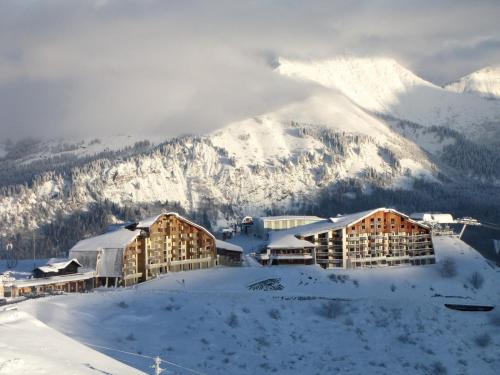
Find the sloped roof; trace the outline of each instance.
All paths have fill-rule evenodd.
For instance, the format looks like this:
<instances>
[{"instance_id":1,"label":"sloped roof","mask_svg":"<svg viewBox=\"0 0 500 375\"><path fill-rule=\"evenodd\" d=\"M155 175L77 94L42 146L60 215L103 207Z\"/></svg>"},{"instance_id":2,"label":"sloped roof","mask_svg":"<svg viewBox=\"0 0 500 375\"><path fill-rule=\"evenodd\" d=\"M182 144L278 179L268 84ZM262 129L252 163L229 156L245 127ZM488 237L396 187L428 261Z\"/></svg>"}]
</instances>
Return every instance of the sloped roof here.
<instances>
[{"instance_id":1,"label":"sloped roof","mask_svg":"<svg viewBox=\"0 0 500 375\"><path fill-rule=\"evenodd\" d=\"M243 251L242 247L239 246L228 242L216 239L216 248L218 248L231 251L240 252L242 253Z\"/></svg>"},{"instance_id":2,"label":"sloped roof","mask_svg":"<svg viewBox=\"0 0 500 375\"><path fill-rule=\"evenodd\" d=\"M74 258L61 262L56 262L52 263L49 261L46 266L41 266L36 268L38 269L45 273L56 272L56 273L60 270L65 268L70 264L74 262L76 262L79 267L82 267L81 263L75 258Z\"/></svg>"},{"instance_id":3,"label":"sloped roof","mask_svg":"<svg viewBox=\"0 0 500 375\"><path fill-rule=\"evenodd\" d=\"M71 248L69 252L88 251L98 251L102 249L114 249L119 248L123 249L131 242L140 234L140 230L119 229L115 231L110 232L100 235L88 238L80 241Z\"/></svg>"},{"instance_id":4,"label":"sloped roof","mask_svg":"<svg viewBox=\"0 0 500 375\"><path fill-rule=\"evenodd\" d=\"M268 243L267 248L272 249L289 249L309 247L314 247L314 244L305 240L298 239L292 230L285 231L271 232L269 235L269 239Z\"/></svg>"},{"instance_id":5,"label":"sloped roof","mask_svg":"<svg viewBox=\"0 0 500 375\"><path fill-rule=\"evenodd\" d=\"M172 215L181 220L203 231L204 231L215 240L215 238L206 228L189 220L175 212L165 212L151 217L142 220L137 223L136 228L145 229L149 229L162 215L170 216Z\"/></svg>"},{"instance_id":6,"label":"sloped roof","mask_svg":"<svg viewBox=\"0 0 500 375\"><path fill-rule=\"evenodd\" d=\"M337 230L356 223L361 220L379 211L390 212L403 216L409 221L420 226L427 227L410 219L409 216L395 210L381 207L383 208L379 208L331 218L323 221L294 228L294 234L302 236L308 236L329 231L330 230Z\"/></svg>"},{"instance_id":7,"label":"sloped roof","mask_svg":"<svg viewBox=\"0 0 500 375\"><path fill-rule=\"evenodd\" d=\"M84 280L89 279L95 277L95 273L92 271L88 272L80 273L65 275L53 276L45 278L40 278L22 279L13 281L11 285L18 287L28 287L33 286L46 285L61 282Z\"/></svg>"}]
</instances>

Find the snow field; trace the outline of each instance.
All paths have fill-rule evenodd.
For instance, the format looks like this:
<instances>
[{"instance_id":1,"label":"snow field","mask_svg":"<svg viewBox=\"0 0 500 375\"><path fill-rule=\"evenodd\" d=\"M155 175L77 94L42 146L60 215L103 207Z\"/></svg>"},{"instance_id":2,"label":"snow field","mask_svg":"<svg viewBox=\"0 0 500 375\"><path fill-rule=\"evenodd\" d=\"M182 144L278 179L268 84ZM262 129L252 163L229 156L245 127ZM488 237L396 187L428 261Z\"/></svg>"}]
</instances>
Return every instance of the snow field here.
<instances>
[{"instance_id":1,"label":"snow field","mask_svg":"<svg viewBox=\"0 0 500 375\"><path fill-rule=\"evenodd\" d=\"M440 374L495 374L500 364L500 327L491 320L497 313L466 313L449 310L442 305L447 302L495 304L498 300L498 275L478 253L456 238L443 237L434 239L439 259L452 258L456 268L456 276L447 278L440 275L440 265L341 271L329 271L313 266L221 268L175 273L132 288L98 291L88 294L59 296L25 302L19 306L47 324L80 341L163 358L208 374L270 374L275 373L298 374L364 373L383 374ZM284 288L279 291L250 291L247 285L267 278L279 278ZM122 354L109 352L115 359L128 361L140 370L147 371L150 362ZM480 271L485 283L478 289L472 288L469 281L470 273Z\"/></svg>"}]
</instances>

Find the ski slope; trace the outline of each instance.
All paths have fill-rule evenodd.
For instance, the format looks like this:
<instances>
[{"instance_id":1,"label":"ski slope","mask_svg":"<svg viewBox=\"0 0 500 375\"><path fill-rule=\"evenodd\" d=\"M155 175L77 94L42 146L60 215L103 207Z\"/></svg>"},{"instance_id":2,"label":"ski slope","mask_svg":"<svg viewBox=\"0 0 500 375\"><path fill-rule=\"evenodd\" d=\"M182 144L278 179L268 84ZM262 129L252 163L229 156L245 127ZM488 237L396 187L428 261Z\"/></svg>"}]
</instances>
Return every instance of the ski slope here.
<instances>
[{"instance_id":1,"label":"ski slope","mask_svg":"<svg viewBox=\"0 0 500 375\"><path fill-rule=\"evenodd\" d=\"M497 304L499 300L498 285L500 273L489 266L475 250L456 238L440 237L434 239L438 262L450 256L456 264L457 275L447 279L440 275L439 265L351 270L324 270L315 266L292 266L224 268L174 273L131 288L100 290L88 294L59 296L23 302L18 307L59 331L79 341L165 359L205 374L329 374L334 373L369 374L422 374L433 373L496 374L500 364L500 327L491 320L497 313L466 313L445 309L444 302L488 304ZM119 360L126 361L142 371L148 371L151 361L117 352L105 352ZM278 280L282 290L249 290L248 285L271 278ZM479 271L485 280L480 290L472 288L469 279L473 271ZM166 366L167 370L180 374L189 374L187 370Z\"/></svg>"}]
</instances>

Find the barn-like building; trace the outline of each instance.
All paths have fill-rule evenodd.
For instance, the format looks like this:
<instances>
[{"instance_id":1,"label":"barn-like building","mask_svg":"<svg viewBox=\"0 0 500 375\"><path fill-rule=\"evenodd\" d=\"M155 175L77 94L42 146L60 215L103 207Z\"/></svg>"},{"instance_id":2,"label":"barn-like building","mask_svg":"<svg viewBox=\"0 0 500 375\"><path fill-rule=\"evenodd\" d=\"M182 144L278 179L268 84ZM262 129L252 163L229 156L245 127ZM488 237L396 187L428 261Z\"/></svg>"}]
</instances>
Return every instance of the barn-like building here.
<instances>
[{"instance_id":1,"label":"barn-like building","mask_svg":"<svg viewBox=\"0 0 500 375\"><path fill-rule=\"evenodd\" d=\"M267 247L257 258L262 264L288 264L292 263L311 264L317 264L325 268L351 268L381 266L433 264L435 260L430 228L393 209L379 208L377 209L327 219L271 235Z\"/></svg>"}]
</instances>

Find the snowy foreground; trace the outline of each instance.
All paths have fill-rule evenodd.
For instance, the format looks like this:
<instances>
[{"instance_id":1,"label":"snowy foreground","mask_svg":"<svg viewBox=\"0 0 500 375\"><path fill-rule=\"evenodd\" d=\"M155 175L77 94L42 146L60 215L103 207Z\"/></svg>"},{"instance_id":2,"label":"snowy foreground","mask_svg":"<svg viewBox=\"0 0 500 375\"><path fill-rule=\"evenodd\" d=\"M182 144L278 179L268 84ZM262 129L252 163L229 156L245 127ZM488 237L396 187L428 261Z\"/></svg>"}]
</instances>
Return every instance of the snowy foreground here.
<instances>
[{"instance_id":1,"label":"snowy foreground","mask_svg":"<svg viewBox=\"0 0 500 375\"><path fill-rule=\"evenodd\" d=\"M105 359L72 340L99 346L102 353L150 374L152 359L100 348L104 347L164 359L205 374L497 374L500 367L500 312L461 312L445 309L444 302L460 303L498 304L500 273L489 265L478 253L456 238L442 237L434 240L439 262L447 256L455 259L457 274L449 278L441 276L438 265L343 271L328 271L312 266L223 268L171 274L133 288L99 291L82 295L66 295L28 301L18 304L20 312L18 319L0 318L1 349L0 354L0 374L48 373L133 374L138 372L129 367L121 367L111 358ZM247 285L270 278L280 279L271 284L279 290L250 290ZM484 276L484 284L477 290L472 287L469 278L474 270ZM167 363L161 363L168 373L183 374L195 373ZM72 338L64 337L44 324Z\"/></svg>"},{"instance_id":2,"label":"snowy foreground","mask_svg":"<svg viewBox=\"0 0 500 375\"><path fill-rule=\"evenodd\" d=\"M0 374L109 374L140 374L141 372L107 356L97 352L60 333L24 312L14 311L0 312Z\"/></svg>"}]
</instances>

